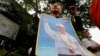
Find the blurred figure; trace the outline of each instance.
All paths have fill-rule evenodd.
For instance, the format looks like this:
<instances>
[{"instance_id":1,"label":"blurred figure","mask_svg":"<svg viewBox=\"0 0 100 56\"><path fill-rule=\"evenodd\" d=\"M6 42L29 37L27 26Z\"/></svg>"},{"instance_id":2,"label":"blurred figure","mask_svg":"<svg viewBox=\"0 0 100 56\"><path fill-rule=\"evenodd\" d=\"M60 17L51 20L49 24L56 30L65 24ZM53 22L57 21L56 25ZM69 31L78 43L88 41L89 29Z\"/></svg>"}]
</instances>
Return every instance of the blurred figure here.
<instances>
[{"instance_id":1,"label":"blurred figure","mask_svg":"<svg viewBox=\"0 0 100 56\"><path fill-rule=\"evenodd\" d=\"M80 40L82 40L81 34L82 36L81 32L84 28L83 27L82 20L80 16L79 16L77 12L77 8L76 5L73 4L69 6L69 10L71 15L71 21L74 28Z\"/></svg>"},{"instance_id":2,"label":"blurred figure","mask_svg":"<svg viewBox=\"0 0 100 56\"><path fill-rule=\"evenodd\" d=\"M51 15L57 18L61 17L62 9L63 9L62 4L61 2L57 1L51 1L51 3L49 5L50 15Z\"/></svg>"},{"instance_id":3,"label":"blurred figure","mask_svg":"<svg viewBox=\"0 0 100 56\"><path fill-rule=\"evenodd\" d=\"M96 54L96 56L100 56L100 45L91 39L92 37L91 38L89 31L88 33L88 29L84 29L82 32L83 37L82 42L89 51L91 51L91 52Z\"/></svg>"},{"instance_id":4,"label":"blurred figure","mask_svg":"<svg viewBox=\"0 0 100 56\"><path fill-rule=\"evenodd\" d=\"M72 16L71 19L73 25L75 30L78 31L82 31L83 29L82 21L81 18L77 13L77 9L76 5L70 5L69 8L69 10Z\"/></svg>"}]
</instances>

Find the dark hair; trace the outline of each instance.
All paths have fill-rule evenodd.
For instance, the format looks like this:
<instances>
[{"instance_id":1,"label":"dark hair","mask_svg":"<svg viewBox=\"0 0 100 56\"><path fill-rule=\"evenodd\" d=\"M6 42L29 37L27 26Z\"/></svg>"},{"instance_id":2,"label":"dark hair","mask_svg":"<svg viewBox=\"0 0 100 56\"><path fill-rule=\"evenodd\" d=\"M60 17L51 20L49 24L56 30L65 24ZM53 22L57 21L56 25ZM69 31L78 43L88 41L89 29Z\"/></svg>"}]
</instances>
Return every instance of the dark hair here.
<instances>
[{"instance_id":1,"label":"dark hair","mask_svg":"<svg viewBox=\"0 0 100 56\"><path fill-rule=\"evenodd\" d=\"M50 1L49 4L59 3L63 3L61 1L57 0L52 0L54 1Z\"/></svg>"},{"instance_id":2,"label":"dark hair","mask_svg":"<svg viewBox=\"0 0 100 56\"><path fill-rule=\"evenodd\" d=\"M83 28L82 33L84 32L88 32L88 29L84 29Z\"/></svg>"},{"instance_id":3,"label":"dark hair","mask_svg":"<svg viewBox=\"0 0 100 56\"><path fill-rule=\"evenodd\" d=\"M73 5L69 5L69 10L75 10L76 6L75 4L71 4Z\"/></svg>"},{"instance_id":4,"label":"dark hair","mask_svg":"<svg viewBox=\"0 0 100 56\"><path fill-rule=\"evenodd\" d=\"M63 10L63 5L61 1L59 1L53 0L55 1L50 1L48 5L49 8L51 3L51 5L55 3L61 4L60 5Z\"/></svg>"},{"instance_id":5,"label":"dark hair","mask_svg":"<svg viewBox=\"0 0 100 56\"><path fill-rule=\"evenodd\" d=\"M49 4L59 3L62 7L63 6L62 2L58 0L52 0L54 1L50 1Z\"/></svg>"}]
</instances>

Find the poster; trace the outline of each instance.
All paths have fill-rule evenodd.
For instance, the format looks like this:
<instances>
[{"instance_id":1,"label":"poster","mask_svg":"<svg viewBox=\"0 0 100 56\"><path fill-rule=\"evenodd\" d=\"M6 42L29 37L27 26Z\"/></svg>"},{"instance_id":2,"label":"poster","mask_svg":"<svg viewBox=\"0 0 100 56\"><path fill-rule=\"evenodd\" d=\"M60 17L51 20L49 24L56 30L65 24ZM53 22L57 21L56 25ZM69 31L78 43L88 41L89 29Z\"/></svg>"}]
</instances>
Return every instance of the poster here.
<instances>
[{"instance_id":1,"label":"poster","mask_svg":"<svg viewBox=\"0 0 100 56\"><path fill-rule=\"evenodd\" d=\"M66 19L60 18L56 18L50 15L46 14L41 14L40 17L40 21L38 33L36 51L36 55L39 56L74 56L72 55L77 56L93 56L93 54L89 52L81 46L80 42L76 34L70 21Z\"/></svg>"}]
</instances>

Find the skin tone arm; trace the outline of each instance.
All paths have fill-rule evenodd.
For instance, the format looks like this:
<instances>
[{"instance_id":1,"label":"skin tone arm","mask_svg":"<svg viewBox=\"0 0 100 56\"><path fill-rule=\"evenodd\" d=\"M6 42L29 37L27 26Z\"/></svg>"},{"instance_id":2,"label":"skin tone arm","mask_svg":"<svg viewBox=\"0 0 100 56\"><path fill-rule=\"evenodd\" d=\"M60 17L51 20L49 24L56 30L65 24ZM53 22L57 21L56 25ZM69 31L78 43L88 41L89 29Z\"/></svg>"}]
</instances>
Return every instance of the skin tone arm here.
<instances>
[{"instance_id":1,"label":"skin tone arm","mask_svg":"<svg viewBox=\"0 0 100 56\"><path fill-rule=\"evenodd\" d=\"M100 45L97 45L93 46L89 46L88 48L92 49L89 51L93 50L97 52L98 51L100 51Z\"/></svg>"}]
</instances>

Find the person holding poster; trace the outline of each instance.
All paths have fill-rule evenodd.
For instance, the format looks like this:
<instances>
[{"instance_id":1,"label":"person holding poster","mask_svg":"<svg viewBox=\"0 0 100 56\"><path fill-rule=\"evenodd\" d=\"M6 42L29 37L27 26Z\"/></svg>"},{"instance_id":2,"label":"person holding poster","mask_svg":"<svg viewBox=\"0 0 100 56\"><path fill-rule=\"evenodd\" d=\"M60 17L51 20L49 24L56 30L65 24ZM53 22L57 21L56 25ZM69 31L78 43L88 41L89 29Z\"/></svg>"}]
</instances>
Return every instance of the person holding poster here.
<instances>
[{"instance_id":1,"label":"person holding poster","mask_svg":"<svg viewBox=\"0 0 100 56\"><path fill-rule=\"evenodd\" d=\"M91 38L89 31L88 33L88 29L84 29L82 32L83 37L82 41L86 48L90 51L96 54L96 56L100 56L100 45L91 39L92 37Z\"/></svg>"},{"instance_id":2,"label":"person holding poster","mask_svg":"<svg viewBox=\"0 0 100 56\"><path fill-rule=\"evenodd\" d=\"M76 34L72 25L70 21L67 19L61 17L62 9L61 3L56 1L57 2L54 2L49 5L50 12L49 16L48 14L41 14L40 17L40 21L38 35L38 43L37 47L38 46L36 51L37 51L36 55L39 56L94 56L92 55L88 52L86 51L88 50L84 50L84 49L79 42L77 38Z\"/></svg>"},{"instance_id":3,"label":"person holding poster","mask_svg":"<svg viewBox=\"0 0 100 56\"><path fill-rule=\"evenodd\" d=\"M49 3L50 15L55 17L58 18L62 17L61 16L63 6L62 8L61 4L62 6L61 2L57 1L52 1L50 5Z\"/></svg>"},{"instance_id":4,"label":"person holding poster","mask_svg":"<svg viewBox=\"0 0 100 56\"><path fill-rule=\"evenodd\" d=\"M71 15L71 20L74 27L75 31L80 31L80 32L84 29L83 26L81 17L79 16L77 12L77 8L75 4L71 5L69 5L69 10L72 16Z\"/></svg>"}]
</instances>

